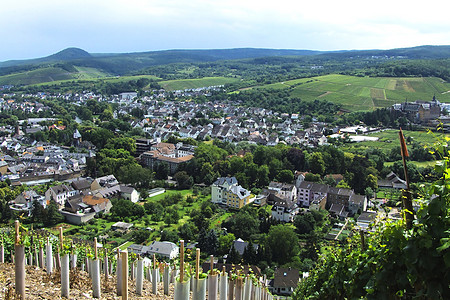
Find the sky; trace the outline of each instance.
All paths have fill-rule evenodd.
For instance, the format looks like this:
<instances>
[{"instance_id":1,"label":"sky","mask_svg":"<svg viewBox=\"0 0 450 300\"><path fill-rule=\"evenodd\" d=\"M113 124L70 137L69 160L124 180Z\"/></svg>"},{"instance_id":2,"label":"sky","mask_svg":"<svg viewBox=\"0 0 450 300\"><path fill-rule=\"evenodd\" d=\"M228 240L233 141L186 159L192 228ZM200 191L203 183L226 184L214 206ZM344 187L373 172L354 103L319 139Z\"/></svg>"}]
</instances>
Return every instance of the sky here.
<instances>
[{"instance_id":1,"label":"sky","mask_svg":"<svg viewBox=\"0 0 450 300\"><path fill-rule=\"evenodd\" d=\"M387 49L425 45L450 45L450 20L448 16L450 2L441 0L419 1L389 0L368 1L358 0L271 0L106 0L1 0L0 5L0 61L35 58L47 56L69 47L77 47L92 53L117 53L175 49L216 49L250 47L259 48L325 50Z\"/></svg>"}]
</instances>

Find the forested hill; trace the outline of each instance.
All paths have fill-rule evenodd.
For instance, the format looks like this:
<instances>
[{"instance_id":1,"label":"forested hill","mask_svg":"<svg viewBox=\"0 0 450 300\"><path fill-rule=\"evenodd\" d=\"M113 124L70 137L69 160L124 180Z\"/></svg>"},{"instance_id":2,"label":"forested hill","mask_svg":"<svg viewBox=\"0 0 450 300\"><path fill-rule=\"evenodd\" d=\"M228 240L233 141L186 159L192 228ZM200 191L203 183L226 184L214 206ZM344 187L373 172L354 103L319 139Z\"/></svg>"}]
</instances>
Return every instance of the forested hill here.
<instances>
[{"instance_id":1,"label":"forested hill","mask_svg":"<svg viewBox=\"0 0 450 300\"><path fill-rule=\"evenodd\" d=\"M306 50L270 49L242 48L234 49L188 50L173 50L132 53L101 54L89 53L79 48L69 48L47 57L29 60L0 62L0 85L13 85L18 86L65 80L88 79L130 75L153 75L163 80L200 78L222 76L242 79L243 87L261 83L273 83L294 79L335 73L362 76L432 76L449 80L450 46L421 46L419 47L385 50L361 50L329 52Z\"/></svg>"},{"instance_id":2,"label":"forested hill","mask_svg":"<svg viewBox=\"0 0 450 300\"><path fill-rule=\"evenodd\" d=\"M182 62L201 62L223 60L253 58L260 57L283 56L295 56L314 55L324 53L320 51L306 50L273 49L251 48L219 49L197 50L172 50L126 53L89 53L84 50L77 48L68 48L55 54L42 58L23 60L15 60L0 62L0 68L28 65L33 65L52 62L69 62L92 66L99 65L104 66L108 64L116 65L122 62L130 62L134 61L133 65L139 67L139 60L141 63L141 68L152 65L159 65Z\"/></svg>"}]
</instances>

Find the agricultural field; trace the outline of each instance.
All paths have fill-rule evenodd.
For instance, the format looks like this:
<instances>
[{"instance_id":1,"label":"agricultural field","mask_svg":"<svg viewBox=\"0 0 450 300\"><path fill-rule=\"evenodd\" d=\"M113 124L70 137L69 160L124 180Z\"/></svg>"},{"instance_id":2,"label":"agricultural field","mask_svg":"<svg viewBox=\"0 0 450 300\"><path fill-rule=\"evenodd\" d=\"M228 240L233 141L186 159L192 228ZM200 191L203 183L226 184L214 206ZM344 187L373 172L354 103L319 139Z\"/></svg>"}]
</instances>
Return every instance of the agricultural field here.
<instances>
[{"instance_id":1,"label":"agricultural field","mask_svg":"<svg viewBox=\"0 0 450 300\"><path fill-rule=\"evenodd\" d=\"M191 89L211 86L222 85L235 82L239 80L238 78L220 77L204 77L206 78L194 79L186 79L176 80L160 81L159 83L164 89L173 91L174 90L178 90Z\"/></svg>"},{"instance_id":2,"label":"agricultural field","mask_svg":"<svg viewBox=\"0 0 450 300\"><path fill-rule=\"evenodd\" d=\"M357 143L345 144L341 149L345 151L357 153L363 153L367 149L373 148L377 148L382 150L387 153L393 148L399 147L399 139L398 130L385 130L383 131L370 134L366 136L372 137L376 137L380 138L376 141L366 141ZM450 137L450 135L441 133L420 131L411 131L405 130L403 131L405 138L410 137L414 141L424 145L431 145L437 141L437 139L444 137L442 136Z\"/></svg>"},{"instance_id":3,"label":"agricultural field","mask_svg":"<svg viewBox=\"0 0 450 300\"><path fill-rule=\"evenodd\" d=\"M35 85L45 88L47 86L52 86L69 82L77 83L78 82L88 82L94 84L97 82L114 83L128 82L128 81L141 79L142 78L146 78L152 80L157 80L161 79L152 75L147 75L125 76L118 76L110 77L110 75L101 72L94 68L80 68L80 73L72 73L76 78L68 80L60 80L51 82L47 82L36 84Z\"/></svg>"},{"instance_id":4,"label":"agricultural field","mask_svg":"<svg viewBox=\"0 0 450 300\"><path fill-rule=\"evenodd\" d=\"M74 79L74 74L60 68L54 67L49 67L45 68L42 68L25 72L8 75L0 76L0 85L9 84L15 85L19 85L24 84L24 85L37 84L43 82L52 82L62 80L67 80Z\"/></svg>"},{"instance_id":5,"label":"agricultural field","mask_svg":"<svg viewBox=\"0 0 450 300\"><path fill-rule=\"evenodd\" d=\"M307 101L312 101L317 99L321 99L336 103L342 104L344 109L352 111L358 111L373 110L379 108L391 106L392 104L402 102L406 100L410 101L423 100L431 100L434 95L440 102L450 102L450 84L441 79L432 77L408 78L390 78L368 77L361 77L333 74L318 77L306 78L253 87L255 89L289 89L292 97L297 97Z\"/></svg>"}]
</instances>

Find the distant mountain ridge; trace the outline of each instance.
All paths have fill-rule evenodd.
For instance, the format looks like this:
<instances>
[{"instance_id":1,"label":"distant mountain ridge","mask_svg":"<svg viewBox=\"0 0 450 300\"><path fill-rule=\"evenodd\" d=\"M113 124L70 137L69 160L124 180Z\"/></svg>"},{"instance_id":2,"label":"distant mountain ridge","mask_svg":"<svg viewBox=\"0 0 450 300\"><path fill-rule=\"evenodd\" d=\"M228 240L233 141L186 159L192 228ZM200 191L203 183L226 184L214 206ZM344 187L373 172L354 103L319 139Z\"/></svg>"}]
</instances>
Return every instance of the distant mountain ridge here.
<instances>
[{"instance_id":1,"label":"distant mountain ridge","mask_svg":"<svg viewBox=\"0 0 450 300\"><path fill-rule=\"evenodd\" d=\"M288 70L294 66L319 67L333 60L336 70L342 71L357 60L379 61L405 59L413 60L426 59L450 59L450 46L418 46L418 47L383 50L356 50L326 51L283 49L249 48L217 49L188 49L168 50L128 53L89 53L82 49L71 47L46 57L24 60L15 60L0 62L0 84L25 85L60 80L67 80L93 77L93 78L130 75L163 75L167 73L167 68L163 70L158 66L164 66L170 68L174 65L194 65L201 70L208 68L210 64L222 69L222 62L227 63L230 70L236 70L241 67L246 68L250 65L277 66L282 72ZM152 68L159 69L151 71L147 70ZM216 74L209 74L208 76L216 76ZM365 62L360 66L366 66ZM225 73L220 76L227 76Z\"/></svg>"},{"instance_id":2,"label":"distant mountain ridge","mask_svg":"<svg viewBox=\"0 0 450 300\"><path fill-rule=\"evenodd\" d=\"M181 62L185 61L192 62L199 62L223 60L253 58L259 57L280 56L293 56L314 55L326 52L323 51L305 50L281 49L249 48L215 49L203 49L205 50L195 49L191 50L187 49L162 50L156 51L125 53L89 53L82 49L71 47L46 57L40 58L21 60L13 60L0 62L0 68L13 66L38 64L48 62L66 62L74 60L88 59L97 60L103 60L107 58L144 58L156 60L161 60L163 64L173 62Z\"/></svg>"}]
</instances>

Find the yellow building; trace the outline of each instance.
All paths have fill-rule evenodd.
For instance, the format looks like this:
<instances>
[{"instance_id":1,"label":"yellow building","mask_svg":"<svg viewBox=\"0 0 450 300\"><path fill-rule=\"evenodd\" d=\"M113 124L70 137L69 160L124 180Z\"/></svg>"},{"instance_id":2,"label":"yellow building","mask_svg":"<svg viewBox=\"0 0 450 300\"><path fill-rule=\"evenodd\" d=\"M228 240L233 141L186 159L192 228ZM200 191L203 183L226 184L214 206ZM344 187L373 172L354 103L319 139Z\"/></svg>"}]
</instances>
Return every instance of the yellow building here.
<instances>
[{"instance_id":1,"label":"yellow building","mask_svg":"<svg viewBox=\"0 0 450 300\"><path fill-rule=\"evenodd\" d=\"M239 209L246 205L250 203L250 199L251 195L250 191L247 190L242 187L237 185L238 186L233 186L228 190L225 192L226 202L228 207L236 208Z\"/></svg>"}]
</instances>

